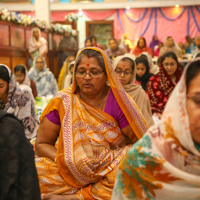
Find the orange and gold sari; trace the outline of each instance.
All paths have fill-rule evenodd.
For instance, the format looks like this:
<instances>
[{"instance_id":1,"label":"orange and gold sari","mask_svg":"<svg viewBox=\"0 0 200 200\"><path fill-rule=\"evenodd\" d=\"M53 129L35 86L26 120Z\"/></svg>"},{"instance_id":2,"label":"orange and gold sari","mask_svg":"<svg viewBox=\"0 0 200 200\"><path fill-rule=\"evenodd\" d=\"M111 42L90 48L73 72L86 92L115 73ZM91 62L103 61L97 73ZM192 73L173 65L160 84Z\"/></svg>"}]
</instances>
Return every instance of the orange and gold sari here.
<instances>
[{"instance_id":1,"label":"orange and gold sari","mask_svg":"<svg viewBox=\"0 0 200 200\"><path fill-rule=\"evenodd\" d=\"M61 127L57 145L57 154L56 156L57 164L47 158L36 158L36 163L40 184L41 193L68 194L72 194L76 193L80 199L110 199L111 197L118 165L129 150L131 146L126 146L126 140L120 129L116 120L108 114L90 105L81 99L75 94L76 88L75 76L71 88L60 91L51 101L43 112L40 119L42 121L47 114L55 109L58 111L61 123ZM110 86L117 101L128 121L136 136L139 138L146 132L148 125L132 98L128 96L117 78L109 60L105 52L97 48L87 48L100 52L104 60L106 71Z\"/></svg>"}]
</instances>

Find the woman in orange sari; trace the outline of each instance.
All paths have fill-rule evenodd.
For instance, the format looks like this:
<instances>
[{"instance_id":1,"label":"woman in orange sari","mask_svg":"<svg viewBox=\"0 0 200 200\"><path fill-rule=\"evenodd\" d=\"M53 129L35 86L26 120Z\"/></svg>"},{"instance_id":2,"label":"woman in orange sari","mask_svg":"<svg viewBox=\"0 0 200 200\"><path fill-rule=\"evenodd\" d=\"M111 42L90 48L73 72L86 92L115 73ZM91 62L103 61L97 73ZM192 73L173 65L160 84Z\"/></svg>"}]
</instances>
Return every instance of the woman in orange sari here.
<instances>
[{"instance_id":1,"label":"woman in orange sari","mask_svg":"<svg viewBox=\"0 0 200 200\"><path fill-rule=\"evenodd\" d=\"M80 51L75 62L73 77L73 83L70 88L60 91L51 101L43 112L40 119L41 123L38 131L38 135L36 141L36 165L38 173L41 191L43 199L88 199L110 199L112 194L116 173L119 164L130 148L147 130L148 125L140 111L131 97L126 94L112 67L110 60L104 51L95 47L89 47Z\"/></svg>"}]
</instances>

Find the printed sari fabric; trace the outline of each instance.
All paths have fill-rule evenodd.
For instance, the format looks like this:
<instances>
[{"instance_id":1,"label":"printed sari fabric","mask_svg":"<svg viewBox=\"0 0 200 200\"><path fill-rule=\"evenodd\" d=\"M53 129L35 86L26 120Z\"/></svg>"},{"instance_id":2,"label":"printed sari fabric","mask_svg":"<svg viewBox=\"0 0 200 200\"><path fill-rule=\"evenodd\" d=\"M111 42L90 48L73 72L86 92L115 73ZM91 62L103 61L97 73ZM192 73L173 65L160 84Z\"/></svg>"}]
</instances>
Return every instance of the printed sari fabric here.
<instances>
[{"instance_id":1,"label":"printed sari fabric","mask_svg":"<svg viewBox=\"0 0 200 200\"><path fill-rule=\"evenodd\" d=\"M41 193L68 194L76 193L80 199L93 199L97 198L102 199L110 199L115 180L116 172L118 165L130 148L130 145L126 145L126 140L120 129L116 120L108 114L88 104L76 95L76 85L75 76L74 78L72 86L57 93L57 94L51 101L43 112L40 119L42 121L44 117L51 111L56 109L58 111L61 123L61 127L57 147L57 154L56 156L57 164L46 158L36 158L36 164L39 178ZM119 105L127 119L136 136L139 138L144 134L148 127L147 123L132 98L127 96L119 81L116 77L114 71L108 58L104 51L94 47L90 47L86 49L92 49L101 53L103 57L108 78L114 95Z\"/></svg>"},{"instance_id":2,"label":"printed sari fabric","mask_svg":"<svg viewBox=\"0 0 200 200\"><path fill-rule=\"evenodd\" d=\"M5 105L0 99L0 110L4 110L8 113L14 114L22 123L25 130L26 138L31 139L35 137L38 126L38 122L35 113L35 101L30 87L26 85L22 85L18 88L17 85L13 75L11 71L8 67L4 65L7 69L10 77L8 95L8 101Z\"/></svg>"},{"instance_id":3,"label":"printed sari fabric","mask_svg":"<svg viewBox=\"0 0 200 200\"><path fill-rule=\"evenodd\" d=\"M150 128L142 139L139 140L131 149L125 157L119 167L112 197L112 200L126 200L130 199L145 200L191 200L196 200L200 198L200 153L196 147L192 139L189 127L189 121L186 108L186 95L185 70L181 79L172 93L161 119L160 123Z\"/></svg>"},{"instance_id":4,"label":"printed sari fabric","mask_svg":"<svg viewBox=\"0 0 200 200\"><path fill-rule=\"evenodd\" d=\"M159 115L162 114L166 104L175 86L178 82L180 79L182 72L178 65L176 73L176 76L175 83L173 82L167 73L162 64L162 59L159 65L159 72L155 75L150 78L148 83L147 84L147 93L149 97L152 111L153 115L155 113Z\"/></svg>"},{"instance_id":5,"label":"printed sari fabric","mask_svg":"<svg viewBox=\"0 0 200 200\"><path fill-rule=\"evenodd\" d=\"M50 95L55 95L58 91L57 82L55 78L53 73L46 67L46 62L44 58L45 57L40 57L42 58L44 62L44 66L42 70L43 71L39 71L36 66L36 59L40 56L36 56L38 57L35 57L33 63L33 67L29 70L28 74L29 78L35 82L37 89L38 97L40 97Z\"/></svg>"}]
</instances>

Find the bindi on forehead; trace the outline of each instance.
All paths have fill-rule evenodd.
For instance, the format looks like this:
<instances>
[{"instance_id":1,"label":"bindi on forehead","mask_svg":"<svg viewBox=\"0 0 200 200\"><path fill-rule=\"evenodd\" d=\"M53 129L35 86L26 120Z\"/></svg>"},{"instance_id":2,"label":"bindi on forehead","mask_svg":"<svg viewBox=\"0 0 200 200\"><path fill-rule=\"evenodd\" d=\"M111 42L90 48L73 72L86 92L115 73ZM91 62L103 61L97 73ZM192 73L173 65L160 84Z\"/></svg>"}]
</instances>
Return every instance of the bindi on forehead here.
<instances>
[{"instance_id":1,"label":"bindi on forehead","mask_svg":"<svg viewBox=\"0 0 200 200\"><path fill-rule=\"evenodd\" d=\"M125 68L127 66L124 65L121 67Z\"/></svg>"},{"instance_id":2,"label":"bindi on forehead","mask_svg":"<svg viewBox=\"0 0 200 200\"><path fill-rule=\"evenodd\" d=\"M87 65L88 66L90 66L88 62Z\"/></svg>"}]
</instances>

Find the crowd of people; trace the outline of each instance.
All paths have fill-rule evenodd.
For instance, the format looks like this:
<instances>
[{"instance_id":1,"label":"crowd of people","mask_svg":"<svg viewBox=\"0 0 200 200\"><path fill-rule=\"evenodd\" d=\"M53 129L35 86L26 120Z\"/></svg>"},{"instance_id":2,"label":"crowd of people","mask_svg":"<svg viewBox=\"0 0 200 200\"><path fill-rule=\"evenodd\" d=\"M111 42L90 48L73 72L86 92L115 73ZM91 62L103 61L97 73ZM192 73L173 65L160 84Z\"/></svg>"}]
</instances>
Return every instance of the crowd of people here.
<instances>
[{"instance_id":1,"label":"crowd of people","mask_svg":"<svg viewBox=\"0 0 200 200\"><path fill-rule=\"evenodd\" d=\"M10 186L5 184L6 190L0 194L0 199L40 199L51 200L102 199L109 200L141 199L159 200L170 199L195 200L200 198L200 184L199 180L200 172L200 60L200 35L193 40L187 37L187 44L177 44L171 36L167 37L163 44L155 35L148 48L145 37L139 38L135 47L131 46L126 34L122 35L124 43L114 38L109 38L109 48L103 49L94 36L85 38L85 47L77 51L76 42L67 30L59 46L60 52L60 73L57 81L54 75L47 66L46 62L47 44L39 29L34 28L29 43L29 50L31 61L31 68L21 64L15 66L13 72L5 64L0 64L0 123L2 127L8 126L8 120L16 126L6 130L13 141L8 146L9 150L3 151L2 141L8 141L6 134L0 134L1 152L15 151L8 162L17 162L17 169L7 168L1 168L1 173L9 174L4 181L12 179L13 183L9 182ZM43 111L38 122L35 110L35 98L40 97L45 97L49 95L54 96ZM179 60L184 58L187 52L193 55L193 59L186 66L182 66ZM27 189L23 182L27 180L31 186ZM154 55L158 57L156 64L151 60ZM23 160L28 156L22 153L27 151L29 155L27 161ZM5 155L1 154L1 159L5 159ZM18 157L22 157L23 161L18 161ZM21 173L17 181L17 173ZM33 196L32 190L36 191ZM23 151L19 148L23 147Z\"/></svg>"}]
</instances>

